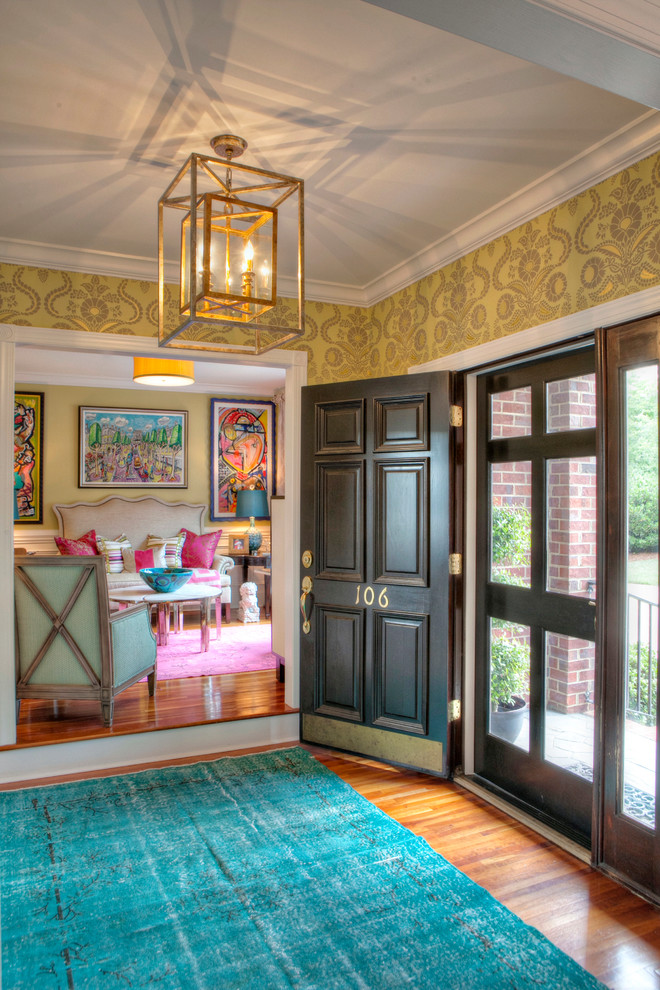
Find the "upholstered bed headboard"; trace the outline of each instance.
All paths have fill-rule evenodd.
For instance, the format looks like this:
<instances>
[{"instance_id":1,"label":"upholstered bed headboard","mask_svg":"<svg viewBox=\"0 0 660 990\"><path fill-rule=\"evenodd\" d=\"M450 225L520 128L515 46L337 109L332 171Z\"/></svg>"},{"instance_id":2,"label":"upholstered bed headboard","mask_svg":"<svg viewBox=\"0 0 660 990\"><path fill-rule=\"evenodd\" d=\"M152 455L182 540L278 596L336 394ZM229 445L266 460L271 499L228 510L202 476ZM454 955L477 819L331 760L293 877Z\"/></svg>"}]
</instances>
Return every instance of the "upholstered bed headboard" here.
<instances>
[{"instance_id":1,"label":"upholstered bed headboard","mask_svg":"<svg viewBox=\"0 0 660 990\"><path fill-rule=\"evenodd\" d=\"M60 535L70 539L76 539L91 529L95 530L98 535L113 539L124 533L134 548L141 547L149 534L166 537L174 535L184 527L196 533L202 533L207 506L203 504L194 504L183 502L167 502L152 496L142 496L135 498L111 495L97 502L81 502L52 505L59 524Z\"/></svg>"}]
</instances>

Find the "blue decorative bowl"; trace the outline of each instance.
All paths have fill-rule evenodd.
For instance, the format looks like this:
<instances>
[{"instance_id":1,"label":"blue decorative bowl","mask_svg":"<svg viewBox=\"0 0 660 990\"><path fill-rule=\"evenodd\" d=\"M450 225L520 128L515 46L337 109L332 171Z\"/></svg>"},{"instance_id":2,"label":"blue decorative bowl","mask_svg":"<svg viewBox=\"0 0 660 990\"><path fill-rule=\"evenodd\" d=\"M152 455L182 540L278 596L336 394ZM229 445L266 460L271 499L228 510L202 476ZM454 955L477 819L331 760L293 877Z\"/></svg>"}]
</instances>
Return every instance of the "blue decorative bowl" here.
<instances>
[{"instance_id":1,"label":"blue decorative bowl","mask_svg":"<svg viewBox=\"0 0 660 990\"><path fill-rule=\"evenodd\" d=\"M188 568L148 568L139 570L140 576L155 593L169 593L177 591L184 586L193 574L193 570Z\"/></svg>"}]
</instances>

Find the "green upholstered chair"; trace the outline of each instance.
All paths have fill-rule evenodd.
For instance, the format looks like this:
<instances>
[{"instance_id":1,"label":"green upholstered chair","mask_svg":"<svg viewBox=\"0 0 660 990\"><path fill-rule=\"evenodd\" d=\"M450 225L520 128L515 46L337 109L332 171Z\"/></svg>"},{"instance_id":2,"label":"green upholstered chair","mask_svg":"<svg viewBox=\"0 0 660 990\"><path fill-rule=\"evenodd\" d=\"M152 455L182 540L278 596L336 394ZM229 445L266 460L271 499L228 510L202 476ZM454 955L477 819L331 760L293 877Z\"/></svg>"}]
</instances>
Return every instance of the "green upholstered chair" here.
<instances>
[{"instance_id":1,"label":"green upholstered chair","mask_svg":"<svg viewBox=\"0 0 660 990\"><path fill-rule=\"evenodd\" d=\"M114 698L121 691L147 675L150 696L155 692L156 642L152 631L148 605L141 604L116 612L110 612L104 562L101 556L59 557L34 555L17 557L15 561L15 617L17 718L21 698L64 699L98 699L106 726L112 724Z\"/></svg>"}]
</instances>

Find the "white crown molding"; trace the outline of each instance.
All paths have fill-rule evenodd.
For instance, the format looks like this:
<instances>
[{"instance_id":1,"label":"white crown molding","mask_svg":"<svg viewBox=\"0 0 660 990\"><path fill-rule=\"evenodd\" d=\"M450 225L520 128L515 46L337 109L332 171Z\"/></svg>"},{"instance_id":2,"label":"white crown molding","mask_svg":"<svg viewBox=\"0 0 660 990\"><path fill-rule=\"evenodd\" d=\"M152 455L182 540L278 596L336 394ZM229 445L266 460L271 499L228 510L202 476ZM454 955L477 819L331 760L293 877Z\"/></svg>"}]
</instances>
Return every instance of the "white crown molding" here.
<instances>
[{"instance_id":1,"label":"white crown molding","mask_svg":"<svg viewBox=\"0 0 660 990\"><path fill-rule=\"evenodd\" d=\"M144 281L157 281L157 259L122 254L21 240L14 240L0 237L0 262L42 268L128 278Z\"/></svg>"},{"instance_id":2,"label":"white crown molding","mask_svg":"<svg viewBox=\"0 0 660 990\"><path fill-rule=\"evenodd\" d=\"M365 305L372 305L477 249L581 193L591 187L660 150L660 112L651 109L627 127L541 178L516 194L365 286Z\"/></svg>"},{"instance_id":3,"label":"white crown molding","mask_svg":"<svg viewBox=\"0 0 660 990\"><path fill-rule=\"evenodd\" d=\"M355 306L364 308L371 305L364 286L351 285L327 282L320 280L305 278L305 296L307 302L321 302L336 305Z\"/></svg>"},{"instance_id":4,"label":"white crown molding","mask_svg":"<svg viewBox=\"0 0 660 990\"><path fill-rule=\"evenodd\" d=\"M370 307L565 201L660 150L660 111L649 110L628 126L559 167L517 193L367 284L360 286L326 282L306 277L306 300L349 306ZM0 238L0 262L52 269L96 274L147 281L157 281L157 259ZM297 295L296 279L283 277L279 279L282 295L292 297ZM176 282L176 265L168 268L168 281Z\"/></svg>"},{"instance_id":5,"label":"white crown molding","mask_svg":"<svg viewBox=\"0 0 660 990\"><path fill-rule=\"evenodd\" d=\"M530 328L408 368L409 374L437 371L463 371L488 365L494 362L515 357L524 359L525 353L541 347L557 344L588 334L598 328L613 326L657 313L660 309L660 285L651 288Z\"/></svg>"},{"instance_id":6,"label":"white crown molding","mask_svg":"<svg viewBox=\"0 0 660 990\"><path fill-rule=\"evenodd\" d=\"M0 262L43 268L154 282L158 282L158 266L156 258L105 252L22 240L14 240L0 237ZM297 297L297 279L279 275L278 280L285 296ZM178 269L175 263L166 264L166 281L175 285L178 275Z\"/></svg>"},{"instance_id":7,"label":"white crown molding","mask_svg":"<svg viewBox=\"0 0 660 990\"><path fill-rule=\"evenodd\" d=\"M625 5L619 0L601 0L597 3L592 0L526 0L532 5L546 9L615 39L634 46L653 55L657 55L660 45L660 33L657 28L659 14L655 8L656 4L648 4L643 0L626 0Z\"/></svg>"}]
</instances>

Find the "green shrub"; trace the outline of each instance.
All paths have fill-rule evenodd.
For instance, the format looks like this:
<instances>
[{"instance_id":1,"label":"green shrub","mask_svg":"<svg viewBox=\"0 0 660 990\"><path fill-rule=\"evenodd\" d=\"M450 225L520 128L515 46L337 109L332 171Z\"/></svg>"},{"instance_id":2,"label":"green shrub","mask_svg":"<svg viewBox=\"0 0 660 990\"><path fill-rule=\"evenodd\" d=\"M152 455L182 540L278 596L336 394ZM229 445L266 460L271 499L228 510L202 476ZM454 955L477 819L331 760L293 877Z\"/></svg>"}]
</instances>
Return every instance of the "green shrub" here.
<instances>
[{"instance_id":1,"label":"green shrub","mask_svg":"<svg viewBox=\"0 0 660 990\"><path fill-rule=\"evenodd\" d=\"M506 633L504 624L493 619L491 637L490 696L491 710L496 711L499 704L508 705L513 704L513 695L523 693L526 688L529 670L529 645L523 640Z\"/></svg>"},{"instance_id":2,"label":"green shrub","mask_svg":"<svg viewBox=\"0 0 660 990\"><path fill-rule=\"evenodd\" d=\"M657 474L643 475L631 472L629 480L628 493L628 516L629 550L634 553L654 551L658 550L658 495Z\"/></svg>"},{"instance_id":3,"label":"green shrub","mask_svg":"<svg viewBox=\"0 0 660 990\"><path fill-rule=\"evenodd\" d=\"M526 585L525 579L511 572L517 568L529 566L531 549L531 513L526 507L494 506L492 510L491 528L492 554L492 581L514 585Z\"/></svg>"}]
</instances>

